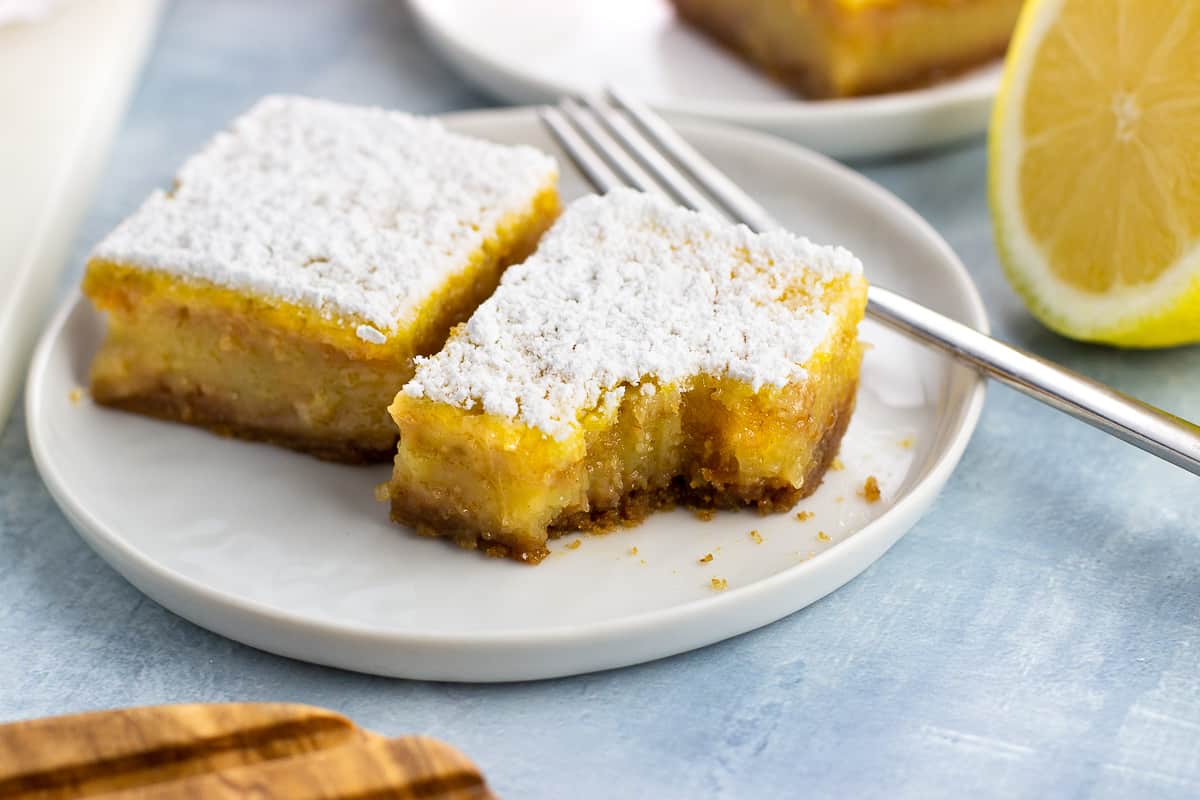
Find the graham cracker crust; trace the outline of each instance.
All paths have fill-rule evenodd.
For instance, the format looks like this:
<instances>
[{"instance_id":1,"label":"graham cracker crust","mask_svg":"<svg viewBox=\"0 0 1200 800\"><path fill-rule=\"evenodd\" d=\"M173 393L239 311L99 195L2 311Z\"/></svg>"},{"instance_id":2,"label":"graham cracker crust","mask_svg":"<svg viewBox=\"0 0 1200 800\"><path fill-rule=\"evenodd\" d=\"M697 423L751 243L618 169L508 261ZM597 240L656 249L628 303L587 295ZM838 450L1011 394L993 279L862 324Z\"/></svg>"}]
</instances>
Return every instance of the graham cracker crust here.
<instances>
[{"instance_id":1,"label":"graham cracker crust","mask_svg":"<svg viewBox=\"0 0 1200 800\"><path fill-rule=\"evenodd\" d=\"M106 397L102 385L92 387L93 398L98 404L167 421L186 424L204 429L219 436L266 443L298 451L328 461L349 464L368 464L386 462L394 455L398 434L387 444L381 443L378 447L356 444L343 438L322 438L317 436L291 434L270 426L250 425L237 421L224 402L199 394L179 395L166 390L139 393L131 396Z\"/></svg>"}]
</instances>

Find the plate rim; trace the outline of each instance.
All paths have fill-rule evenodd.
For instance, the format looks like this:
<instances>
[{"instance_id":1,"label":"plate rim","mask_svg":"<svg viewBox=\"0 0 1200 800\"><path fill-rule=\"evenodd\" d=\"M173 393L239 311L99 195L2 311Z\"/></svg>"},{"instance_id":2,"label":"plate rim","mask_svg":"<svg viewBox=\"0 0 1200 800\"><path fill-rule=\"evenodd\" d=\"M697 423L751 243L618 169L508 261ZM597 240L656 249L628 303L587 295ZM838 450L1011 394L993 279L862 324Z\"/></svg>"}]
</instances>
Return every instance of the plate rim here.
<instances>
[{"instance_id":1,"label":"plate rim","mask_svg":"<svg viewBox=\"0 0 1200 800\"><path fill-rule=\"evenodd\" d=\"M986 379L964 367L956 368L966 379L965 395L955 419L948 423L946 442L919 467L924 472L884 513L823 553L742 587L660 609L579 625L563 625L534 629L497 629L468 633L442 633L320 619L221 591L152 559L82 506L58 472L41 430L45 423L40 410L48 369L69 319L80 310L91 313L77 287L65 298L42 333L27 374L25 398L27 433L34 463L52 497L84 541L129 582L169 610L223 636L277 653L282 649L262 646L181 611L181 601L167 602L130 575L129 565L172 587L172 596L188 595L188 605L205 604L216 613L245 615L300 633L317 632L342 639L392 646L431 647L451 652L596 645L690 624L721 608L727 618L777 595L781 589L814 571L835 572L838 564L852 561L856 551L885 536L896 518L919 519L953 472L978 425L986 396ZM951 276L971 318L961 320L986 333L989 328L981 296L970 274L944 238L912 208L879 184L825 156L772 135L712 122L694 121L677 126L686 135L725 137L733 145L752 146L769 158L772 153L808 162L811 167L831 173L836 180L850 182L907 226L913 226L942 253L947 276ZM715 634L707 640L682 648L671 645L658 655L585 669L527 670L517 677L452 679L485 681L549 678L646 661L705 646L735 634ZM438 116L448 122L481 120L536 123L534 107L470 110ZM379 674L400 674L351 666L335 652L325 660L283 653L304 660ZM807 603L749 626L737 625L739 634L761 627L803 608ZM911 522L884 548L883 552L911 529ZM849 579L838 582L822 596L843 586ZM121 564L105 552L115 550ZM853 570L851 579L867 567Z\"/></svg>"},{"instance_id":2,"label":"plate rim","mask_svg":"<svg viewBox=\"0 0 1200 800\"><path fill-rule=\"evenodd\" d=\"M991 103L998 93L1001 80L999 70L992 75L974 75L976 69L942 82L923 87L860 97L807 100L799 98L774 101L750 101L730 102L652 98L653 107L666 113L700 117L714 121L768 126L792 123L802 120L819 123L837 120L850 124L864 124L899 112L911 114L926 113L940 108ZM515 95L554 97L570 96L579 92L579 88L557 80L517 71L507 62L470 47L445 24L434 10L440 0L409 0L415 21L430 43L459 69L465 60L472 62L494 75L502 75L509 84L519 86L520 92L500 92L492 81L487 84L489 91L507 97ZM977 69L994 67L997 60Z\"/></svg>"}]
</instances>

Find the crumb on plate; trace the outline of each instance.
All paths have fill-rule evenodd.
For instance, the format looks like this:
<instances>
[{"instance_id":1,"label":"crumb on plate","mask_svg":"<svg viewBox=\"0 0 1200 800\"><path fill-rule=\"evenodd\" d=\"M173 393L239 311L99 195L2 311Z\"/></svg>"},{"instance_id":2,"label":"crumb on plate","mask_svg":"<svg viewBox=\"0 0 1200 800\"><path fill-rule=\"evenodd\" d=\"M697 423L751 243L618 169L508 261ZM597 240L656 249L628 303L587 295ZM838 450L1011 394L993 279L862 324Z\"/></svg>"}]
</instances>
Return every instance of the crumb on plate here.
<instances>
[{"instance_id":1,"label":"crumb on plate","mask_svg":"<svg viewBox=\"0 0 1200 800\"><path fill-rule=\"evenodd\" d=\"M711 562L714 558L713 553L709 552L698 560L698 563L703 564Z\"/></svg>"},{"instance_id":2,"label":"crumb on plate","mask_svg":"<svg viewBox=\"0 0 1200 800\"><path fill-rule=\"evenodd\" d=\"M714 591L721 592L725 591L728 587L728 583L725 578L713 577L710 582L710 586Z\"/></svg>"},{"instance_id":3,"label":"crumb on plate","mask_svg":"<svg viewBox=\"0 0 1200 800\"><path fill-rule=\"evenodd\" d=\"M814 512L808 511L801 511L795 514L795 519L800 522L804 522L810 520L815 516Z\"/></svg>"},{"instance_id":4,"label":"crumb on plate","mask_svg":"<svg viewBox=\"0 0 1200 800\"><path fill-rule=\"evenodd\" d=\"M566 548L572 550L577 549L581 546L582 542L582 538L578 538L566 544Z\"/></svg>"},{"instance_id":5,"label":"crumb on plate","mask_svg":"<svg viewBox=\"0 0 1200 800\"><path fill-rule=\"evenodd\" d=\"M827 542L831 541L831 537L827 533L823 531L818 531L817 537L820 541Z\"/></svg>"},{"instance_id":6,"label":"crumb on plate","mask_svg":"<svg viewBox=\"0 0 1200 800\"><path fill-rule=\"evenodd\" d=\"M749 533L750 538L757 544L763 544L764 539L758 530L751 530Z\"/></svg>"},{"instance_id":7,"label":"crumb on plate","mask_svg":"<svg viewBox=\"0 0 1200 800\"><path fill-rule=\"evenodd\" d=\"M874 503L879 501L881 497L881 493L878 481L876 477L872 475L866 478L861 494L868 503Z\"/></svg>"}]
</instances>

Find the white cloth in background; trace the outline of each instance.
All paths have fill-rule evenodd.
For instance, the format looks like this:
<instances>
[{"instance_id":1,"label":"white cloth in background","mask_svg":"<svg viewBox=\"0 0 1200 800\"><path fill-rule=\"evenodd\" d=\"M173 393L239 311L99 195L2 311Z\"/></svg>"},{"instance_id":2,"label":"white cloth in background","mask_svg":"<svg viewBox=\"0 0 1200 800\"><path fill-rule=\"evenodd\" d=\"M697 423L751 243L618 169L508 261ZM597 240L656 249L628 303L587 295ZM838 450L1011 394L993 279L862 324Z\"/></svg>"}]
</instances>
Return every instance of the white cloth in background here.
<instances>
[{"instance_id":1,"label":"white cloth in background","mask_svg":"<svg viewBox=\"0 0 1200 800\"><path fill-rule=\"evenodd\" d=\"M66 0L0 0L0 26L33 22L49 14L53 9L62 4Z\"/></svg>"}]
</instances>

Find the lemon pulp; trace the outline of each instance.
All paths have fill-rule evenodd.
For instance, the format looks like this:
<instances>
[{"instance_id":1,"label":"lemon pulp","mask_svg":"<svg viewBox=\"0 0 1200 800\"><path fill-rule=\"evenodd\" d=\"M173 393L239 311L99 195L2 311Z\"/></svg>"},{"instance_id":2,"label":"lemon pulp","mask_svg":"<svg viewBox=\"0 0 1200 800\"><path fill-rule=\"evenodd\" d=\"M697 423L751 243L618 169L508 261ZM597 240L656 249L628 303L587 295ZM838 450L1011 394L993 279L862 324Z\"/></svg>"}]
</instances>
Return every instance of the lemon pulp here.
<instances>
[{"instance_id":1,"label":"lemon pulp","mask_svg":"<svg viewBox=\"0 0 1200 800\"><path fill-rule=\"evenodd\" d=\"M993 122L991 187L1001 259L1033 311L1053 328L1073 337L1131 346L1172 344L1200 337L1200 141L1200 4L1189 0L1033 0L1024 11Z\"/></svg>"}]
</instances>

